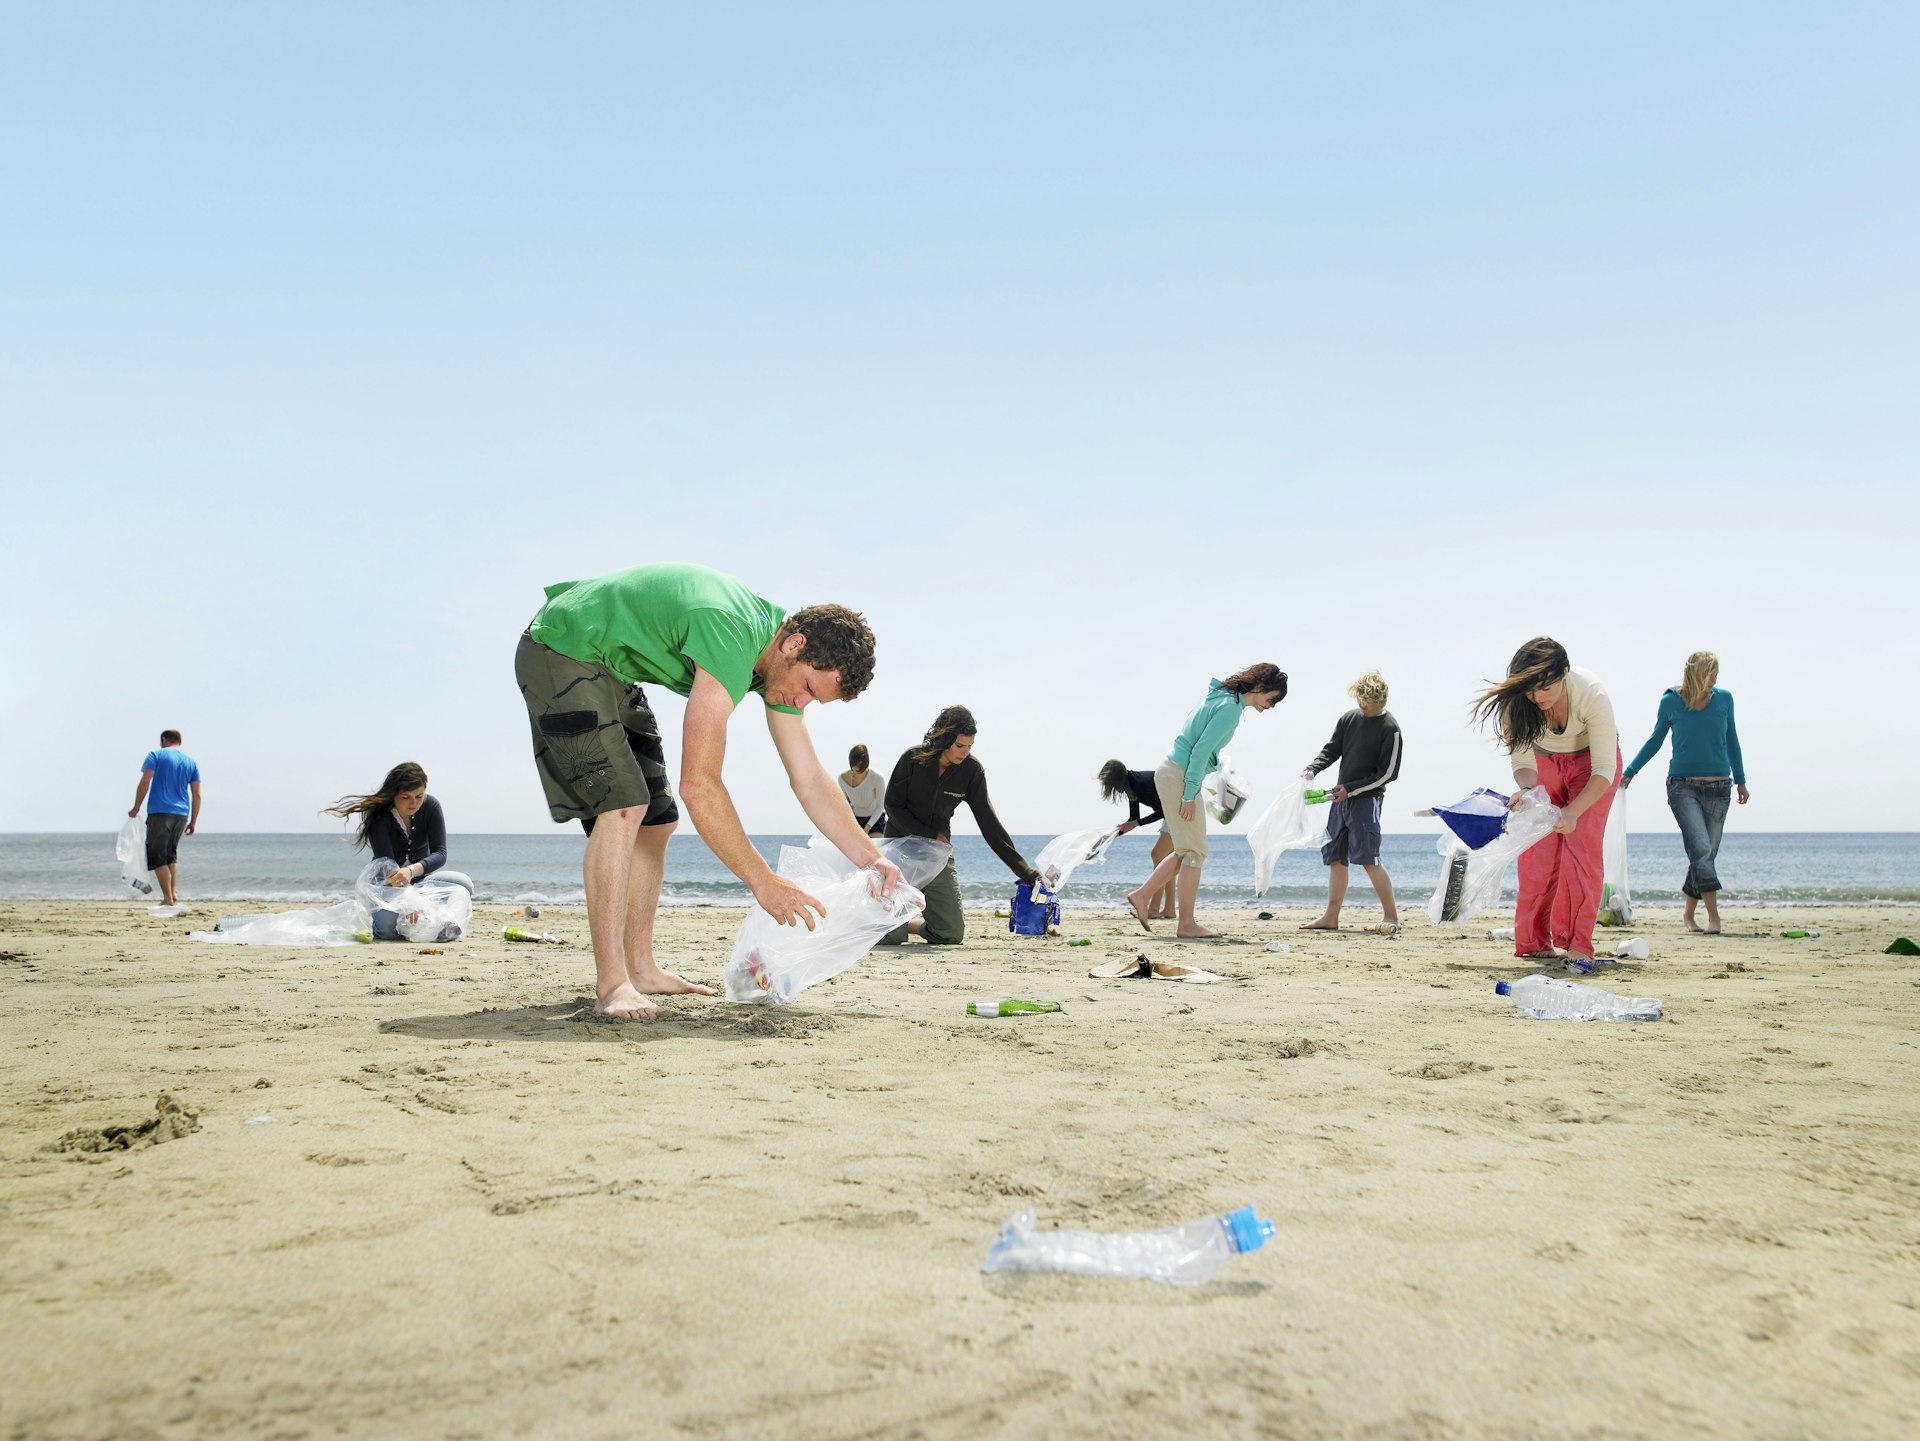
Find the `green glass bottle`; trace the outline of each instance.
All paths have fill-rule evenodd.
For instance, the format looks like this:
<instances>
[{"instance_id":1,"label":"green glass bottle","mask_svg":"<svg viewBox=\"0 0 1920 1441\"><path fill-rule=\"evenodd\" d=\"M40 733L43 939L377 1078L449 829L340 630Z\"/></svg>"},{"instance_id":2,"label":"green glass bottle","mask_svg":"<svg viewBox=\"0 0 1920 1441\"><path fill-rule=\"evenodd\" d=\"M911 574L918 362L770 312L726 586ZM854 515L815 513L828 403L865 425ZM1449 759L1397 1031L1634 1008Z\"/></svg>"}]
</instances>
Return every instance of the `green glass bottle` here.
<instances>
[{"instance_id":1,"label":"green glass bottle","mask_svg":"<svg viewBox=\"0 0 1920 1441\"><path fill-rule=\"evenodd\" d=\"M1059 1003L1011 998L998 1000L988 999L971 1002L966 1005L966 1013L971 1016L1000 1017L1058 1012L1062 1009Z\"/></svg>"}]
</instances>

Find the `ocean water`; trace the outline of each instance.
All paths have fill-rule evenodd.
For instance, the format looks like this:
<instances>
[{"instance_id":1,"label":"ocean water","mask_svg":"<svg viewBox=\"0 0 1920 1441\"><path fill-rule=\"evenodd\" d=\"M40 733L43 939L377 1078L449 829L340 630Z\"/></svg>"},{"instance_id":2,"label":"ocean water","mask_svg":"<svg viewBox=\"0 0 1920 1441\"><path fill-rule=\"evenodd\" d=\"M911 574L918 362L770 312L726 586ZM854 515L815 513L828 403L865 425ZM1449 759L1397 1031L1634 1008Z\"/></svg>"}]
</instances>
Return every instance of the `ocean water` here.
<instances>
[{"instance_id":1,"label":"ocean water","mask_svg":"<svg viewBox=\"0 0 1920 1441\"><path fill-rule=\"evenodd\" d=\"M1725 899L1733 904L1920 905L1920 832L1888 833L1729 833L1723 843L1719 864ZM366 857L340 838L324 834L211 833L183 841L181 896L186 901L328 902L345 898ZM538 835L456 835L450 838L450 866L472 876L482 903L580 904L583 836L577 831ZM0 834L0 899L127 899L118 881L112 832ZM677 835L670 841L663 901L672 905L746 905L749 894L696 836ZM1067 908L1121 908L1123 895L1147 875L1152 835L1136 833L1117 840L1103 864L1077 870L1062 897ZM1677 831L1634 834L1629 839L1629 885L1638 904L1678 905L1684 858ZM1385 836L1382 855L1405 910L1423 905L1442 874L1436 834ZM1204 908L1245 907L1252 901L1252 856L1243 835L1215 833L1199 902ZM1015 881L979 837L961 836L955 844L963 894L970 907L1005 905ZM1326 873L1315 850L1283 854L1264 906L1318 906L1325 898ZM775 863L781 844L805 845L805 836L755 837L760 852ZM1373 904L1371 885L1356 867L1349 902L1362 908ZM1035 856L1050 837L1016 837L1024 855Z\"/></svg>"}]
</instances>

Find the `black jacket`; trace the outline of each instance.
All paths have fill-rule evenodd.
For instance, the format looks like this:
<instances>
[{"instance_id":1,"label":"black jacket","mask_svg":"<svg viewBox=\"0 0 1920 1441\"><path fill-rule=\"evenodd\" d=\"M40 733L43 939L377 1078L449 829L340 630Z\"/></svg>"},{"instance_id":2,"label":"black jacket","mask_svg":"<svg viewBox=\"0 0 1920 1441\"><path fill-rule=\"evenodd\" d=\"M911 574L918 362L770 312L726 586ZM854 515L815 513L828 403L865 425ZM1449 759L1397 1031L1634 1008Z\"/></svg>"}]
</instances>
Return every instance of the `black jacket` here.
<instances>
[{"instance_id":1,"label":"black jacket","mask_svg":"<svg viewBox=\"0 0 1920 1441\"><path fill-rule=\"evenodd\" d=\"M410 834L400 826L389 807L369 814L367 818L367 835L374 857L383 857L399 866L421 863L423 867L422 879L443 866L447 858L446 830L442 809L435 798L428 794L412 818Z\"/></svg>"},{"instance_id":2,"label":"black jacket","mask_svg":"<svg viewBox=\"0 0 1920 1441\"><path fill-rule=\"evenodd\" d=\"M950 842L952 814L962 802L969 807L989 847L1018 878L1031 883L1038 875L1033 866L1022 856L992 808L982 765L971 756L942 773L937 754L926 760L916 760L912 749L903 754L891 773L885 799L887 838L918 836Z\"/></svg>"}]
</instances>

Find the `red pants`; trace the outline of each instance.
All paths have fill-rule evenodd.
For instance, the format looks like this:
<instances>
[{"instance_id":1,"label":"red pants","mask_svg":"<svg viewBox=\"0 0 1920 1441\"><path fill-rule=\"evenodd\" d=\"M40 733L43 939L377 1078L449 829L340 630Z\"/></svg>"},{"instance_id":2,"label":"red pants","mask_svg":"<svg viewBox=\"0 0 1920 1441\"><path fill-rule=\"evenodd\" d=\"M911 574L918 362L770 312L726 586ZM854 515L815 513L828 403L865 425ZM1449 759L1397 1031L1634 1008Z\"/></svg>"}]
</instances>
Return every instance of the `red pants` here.
<instances>
[{"instance_id":1,"label":"red pants","mask_svg":"<svg viewBox=\"0 0 1920 1441\"><path fill-rule=\"evenodd\" d=\"M1572 835L1553 833L1521 853L1518 859L1518 897L1515 921L1515 956L1522 956L1558 948L1574 956L1593 956L1593 931L1603 887L1603 835L1620 773L1620 758L1616 750L1615 780L1603 797L1580 816ZM1560 755L1536 751L1538 780L1554 804L1564 807L1585 788L1592 773L1590 754Z\"/></svg>"}]
</instances>

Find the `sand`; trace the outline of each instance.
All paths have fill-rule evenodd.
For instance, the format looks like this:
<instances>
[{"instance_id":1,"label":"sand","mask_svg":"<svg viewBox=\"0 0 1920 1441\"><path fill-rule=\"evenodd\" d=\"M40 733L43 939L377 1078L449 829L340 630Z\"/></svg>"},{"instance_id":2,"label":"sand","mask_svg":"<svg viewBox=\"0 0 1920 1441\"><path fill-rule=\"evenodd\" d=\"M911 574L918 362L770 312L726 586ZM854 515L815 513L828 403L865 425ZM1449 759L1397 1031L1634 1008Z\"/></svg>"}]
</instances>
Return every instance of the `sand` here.
<instances>
[{"instance_id":1,"label":"sand","mask_svg":"<svg viewBox=\"0 0 1920 1441\"><path fill-rule=\"evenodd\" d=\"M1140 938L1120 916L1069 911L1065 939L1017 939L982 914L965 949L884 951L785 1010L681 1000L655 1025L597 1023L582 1013L590 966L581 911L545 915L566 946L507 945L495 910L441 957L401 944L328 950L221 949L188 939L219 907L157 922L139 908L48 903L0 906L0 1436L25 1437L1536 1437L1896 1437L1920 1408L1920 962L1877 954L1894 934L1920 932L1916 911L1730 912L1723 937L1683 935L1676 911L1649 912L1653 958L1604 978L1612 989L1665 998L1664 1022L1586 1026L1527 1020L1491 988L1530 969L1483 935L1413 924L1402 937L1301 934L1302 913L1218 917L1245 944L1196 947ZM1054 1275L982 1276L978 1265L1007 1215L1029 1206L1046 1222L1125 1230L1170 1224L1250 1202L1278 1223L1274 1241L1198 1290ZM695 908L667 914L664 952L713 980L739 913ZM1090 964L1144 951L1232 976L1215 986L1086 979ZM1064 1001L1062 1015L968 1021L964 999L1006 994ZM1785 941L1780 926L1811 919L1821 938Z\"/></svg>"}]
</instances>

